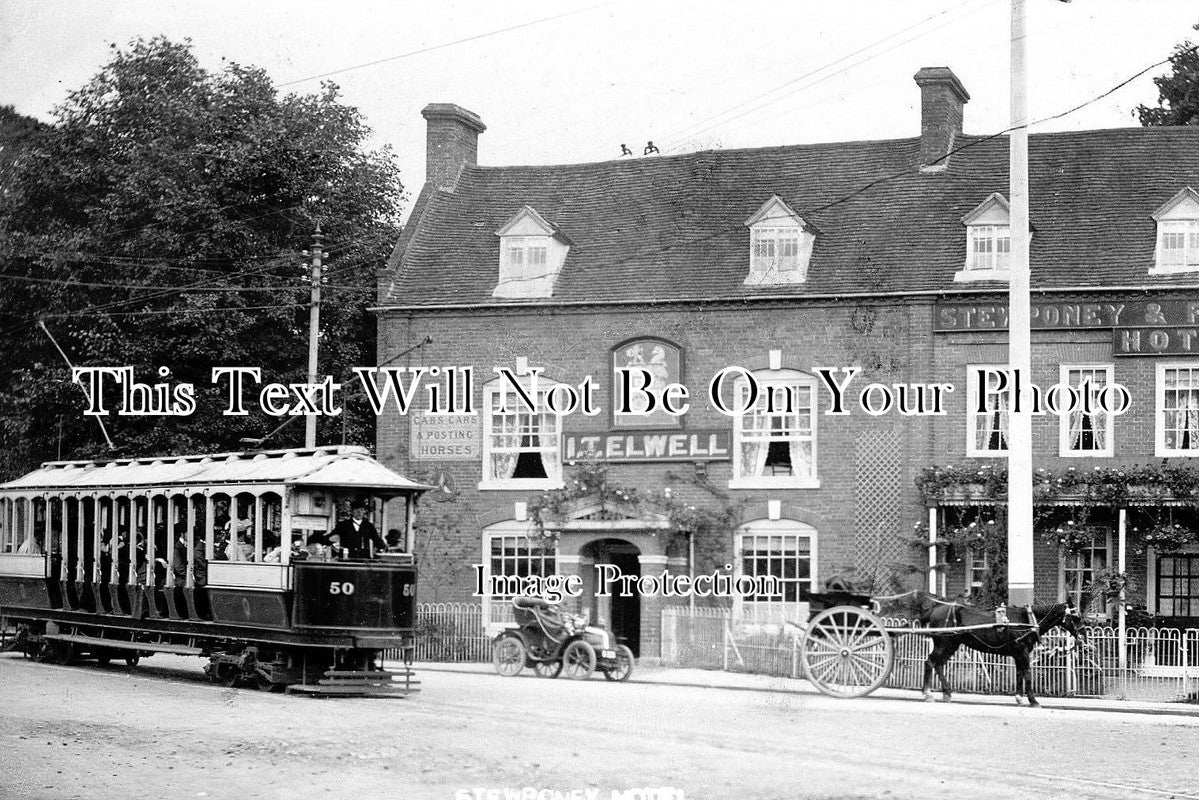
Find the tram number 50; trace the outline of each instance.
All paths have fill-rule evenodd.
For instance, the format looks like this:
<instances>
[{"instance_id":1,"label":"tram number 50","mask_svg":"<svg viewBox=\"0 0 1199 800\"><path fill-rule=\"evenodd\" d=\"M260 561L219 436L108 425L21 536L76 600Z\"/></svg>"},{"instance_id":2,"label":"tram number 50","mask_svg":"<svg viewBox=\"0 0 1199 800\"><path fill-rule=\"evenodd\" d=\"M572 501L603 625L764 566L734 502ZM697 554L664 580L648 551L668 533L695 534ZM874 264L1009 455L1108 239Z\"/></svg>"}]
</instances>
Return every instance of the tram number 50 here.
<instances>
[{"instance_id":1,"label":"tram number 50","mask_svg":"<svg viewBox=\"0 0 1199 800\"><path fill-rule=\"evenodd\" d=\"M333 595L352 595L355 590L354 584L350 582L337 582L335 581L330 583L329 589L329 593Z\"/></svg>"}]
</instances>

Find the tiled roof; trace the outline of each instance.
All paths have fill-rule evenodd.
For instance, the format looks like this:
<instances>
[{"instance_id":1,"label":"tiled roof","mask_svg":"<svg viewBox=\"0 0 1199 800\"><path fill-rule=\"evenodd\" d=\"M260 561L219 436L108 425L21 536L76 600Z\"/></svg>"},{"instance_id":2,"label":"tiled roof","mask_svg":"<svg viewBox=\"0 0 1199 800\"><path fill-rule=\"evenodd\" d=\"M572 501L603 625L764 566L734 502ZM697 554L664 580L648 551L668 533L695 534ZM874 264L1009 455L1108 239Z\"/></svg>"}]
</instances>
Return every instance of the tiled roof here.
<instances>
[{"instance_id":1,"label":"tiled roof","mask_svg":"<svg viewBox=\"0 0 1199 800\"><path fill-rule=\"evenodd\" d=\"M453 193L436 190L420 205L391 263L382 306L675 300L785 295L961 290L952 277L964 265L966 232L961 218L994 192L1008 195L1008 140L963 136L957 145L972 145L952 156L945 172L919 173L920 139L839 143L721 151L573 165L465 168ZM1152 213L1187 185L1199 188L1199 127L1117 129L1031 136L1030 152L1033 288L1194 285L1199 275L1148 276L1157 239ZM529 301L495 299L491 296L498 276L499 242L495 232L526 204L535 209L574 242L551 298ZM745 287L749 252L746 220L776 193L819 232L804 285Z\"/></svg>"}]
</instances>

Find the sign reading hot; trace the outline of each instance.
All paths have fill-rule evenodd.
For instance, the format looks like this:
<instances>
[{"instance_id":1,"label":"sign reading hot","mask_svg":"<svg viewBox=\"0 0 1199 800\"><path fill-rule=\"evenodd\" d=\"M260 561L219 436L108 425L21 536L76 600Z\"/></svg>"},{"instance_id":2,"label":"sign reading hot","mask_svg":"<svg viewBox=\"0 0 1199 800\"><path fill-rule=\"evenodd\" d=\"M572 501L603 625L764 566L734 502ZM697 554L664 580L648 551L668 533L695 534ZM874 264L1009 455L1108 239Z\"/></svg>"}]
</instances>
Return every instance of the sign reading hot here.
<instances>
[{"instance_id":1,"label":"sign reading hot","mask_svg":"<svg viewBox=\"0 0 1199 800\"><path fill-rule=\"evenodd\" d=\"M649 395L660 396L662 391L668 384L683 383L682 349L668 341L651 337L628 340L612 349L612 357L613 429L674 429L683 427L683 415L670 415L658 407L648 409ZM626 382L631 386L628 408L631 413L616 413L625 407L622 386ZM616 370L630 371L628 381L622 381ZM635 390L644 387L648 392Z\"/></svg>"}]
</instances>

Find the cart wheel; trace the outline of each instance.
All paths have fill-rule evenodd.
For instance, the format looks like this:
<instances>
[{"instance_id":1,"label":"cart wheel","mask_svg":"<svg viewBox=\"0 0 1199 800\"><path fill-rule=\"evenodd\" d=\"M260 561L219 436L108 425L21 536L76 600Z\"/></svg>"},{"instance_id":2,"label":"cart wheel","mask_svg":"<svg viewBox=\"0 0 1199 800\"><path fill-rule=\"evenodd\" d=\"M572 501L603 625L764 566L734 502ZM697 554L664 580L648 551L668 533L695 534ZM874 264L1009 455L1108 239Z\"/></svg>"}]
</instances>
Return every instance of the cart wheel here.
<instances>
[{"instance_id":1,"label":"cart wheel","mask_svg":"<svg viewBox=\"0 0 1199 800\"><path fill-rule=\"evenodd\" d=\"M882 622L872 613L853 606L836 606L820 613L812 619L802 638L800 655L806 677L820 691L834 697L849 698L867 695L884 683L893 666L893 647L891 639Z\"/></svg>"},{"instance_id":2,"label":"cart wheel","mask_svg":"<svg viewBox=\"0 0 1199 800\"><path fill-rule=\"evenodd\" d=\"M604 672L604 676L608 681L622 682L627 680L631 675L633 668L634 658L630 648L624 645L619 645L616 649L617 653L616 657L617 665L612 669Z\"/></svg>"},{"instance_id":3,"label":"cart wheel","mask_svg":"<svg viewBox=\"0 0 1199 800\"><path fill-rule=\"evenodd\" d=\"M519 674L525 665L526 657L526 649L520 637L509 635L499 639L493 646L493 664L498 674L505 677L513 677Z\"/></svg>"},{"instance_id":4,"label":"cart wheel","mask_svg":"<svg viewBox=\"0 0 1199 800\"><path fill-rule=\"evenodd\" d=\"M561 660L557 661L539 661L534 663L534 671L538 677L552 679L557 678L562 671L563 665Z\"/></svg>"},{"instance_id":5,"label":"cart wheel","mask_svg":"<svg viewBox=\"0 0 1199 800\"><path fill-rule=\"evenodd\" d=\"M563 663L566 675L569 679L582 680L589 679L595 670L597 660L595 651L592 645L583 639L576 639L567 646L563 653Z\"/></svg>"}]
</instances>

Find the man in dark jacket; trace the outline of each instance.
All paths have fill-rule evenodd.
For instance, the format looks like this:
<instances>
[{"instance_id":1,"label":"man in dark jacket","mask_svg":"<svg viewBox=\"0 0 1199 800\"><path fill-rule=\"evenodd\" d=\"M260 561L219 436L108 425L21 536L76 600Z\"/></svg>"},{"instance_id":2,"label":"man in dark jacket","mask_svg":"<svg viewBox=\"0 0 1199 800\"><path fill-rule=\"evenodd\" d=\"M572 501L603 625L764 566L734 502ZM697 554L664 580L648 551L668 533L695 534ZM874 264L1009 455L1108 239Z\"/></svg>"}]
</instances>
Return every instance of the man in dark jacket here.
<instances>
[{"instance_id":1,"label":"man in dark jacket","mask_svg":"<svg viewBox=\"0 0 1199 800\"><path fill-rule=\"evenodd\" d=\"M365 501L358 499L351 504L351 518L340 520L329 535L329 540L336 536L340 537L340 546L346 553L348 558L370 558L369 544L373 544L377 553L386 549L386 544L372 523L365 519L367 505Z\"/></svg>"}]
</instances>

